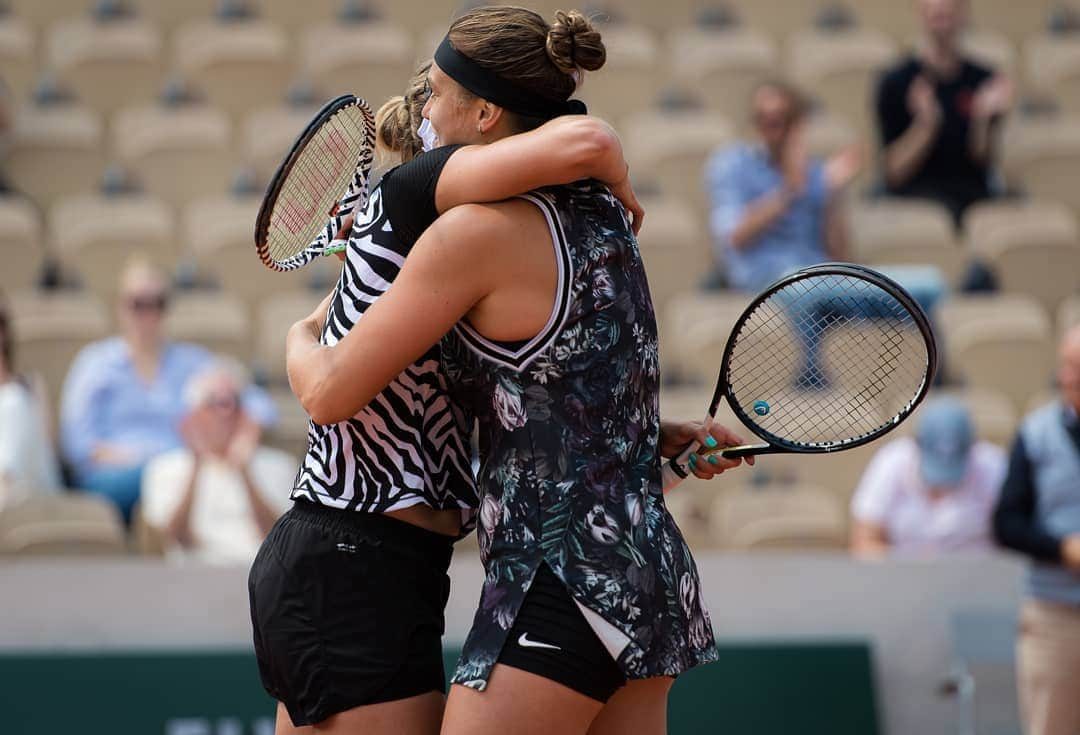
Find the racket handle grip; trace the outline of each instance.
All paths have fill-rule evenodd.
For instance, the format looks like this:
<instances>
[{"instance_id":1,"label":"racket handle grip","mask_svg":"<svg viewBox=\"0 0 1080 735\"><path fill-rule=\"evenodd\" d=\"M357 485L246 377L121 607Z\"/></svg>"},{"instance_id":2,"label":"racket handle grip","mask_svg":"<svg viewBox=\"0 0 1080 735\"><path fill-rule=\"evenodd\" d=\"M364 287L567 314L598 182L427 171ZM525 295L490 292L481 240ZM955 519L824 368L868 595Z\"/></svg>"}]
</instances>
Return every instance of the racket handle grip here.
<instances>
[{"instance_id":1,"label":"racket handle grip","mask_svg":"<svg viewBox=\"0 0 1080 735\"><path fill-rule=\"evenodd\" d=\"M689 459L691 454L696 454L700 456L701 446L699 442L695 441L677 457L671 459L662 467L662 489L665 493L677 486L690 474Z\"/></svg>"}]
</instances>

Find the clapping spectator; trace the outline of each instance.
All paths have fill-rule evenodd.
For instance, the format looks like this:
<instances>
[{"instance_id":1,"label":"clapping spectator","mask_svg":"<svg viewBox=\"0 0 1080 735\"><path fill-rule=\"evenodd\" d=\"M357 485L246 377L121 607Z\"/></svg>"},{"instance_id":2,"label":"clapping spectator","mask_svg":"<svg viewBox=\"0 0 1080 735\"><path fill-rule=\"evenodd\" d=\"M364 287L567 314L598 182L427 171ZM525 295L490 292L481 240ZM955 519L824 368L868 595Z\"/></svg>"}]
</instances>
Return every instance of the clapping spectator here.
<instances>
[{"instance_id":1,"label":"clapping spectator","mask_svg":"<svg viewBox=\"0 0 1080 735\"><path fill-rule=\"evenodd\" d=\"M925 49L884 73L877 90L877 112L884 152L885 185L891 195L929 198L946 206L959 224L963 211L974 202L991 196L989 177L992 166L996 123L1011 109L1013 92L1010 79L964 56L959 42L967 20L968 0L919 0L918 7L926 39Z\"/></svg>"},{"instance_id":2,"label":"clapping spectator","mask_svg":"<svg viewBox=\"0 0 1080 735\"><path fill-rule=\"evenodd\" d=\"M858 173L862 164L862 148L854 144L825 162L808 156L805 146L805 105L800 95L786 83L770 82L759 87L753 95L752 113L757 142L736 144L716 152L707 164L706 178L711 200L711 227L717 254L730 286L745 291L757 291L785 273L826 260L847 260L846 234L839 193Z\"/></svg>"},{"instance_id":3,"label":"clapping spectator","mask_svg":"<svg viewBox=\"0 0 1080 735\"><path fill-rule=\"evenodd\" d=\"M188 412L180 426L185 446L157 456L148 463L142 477L141 510L143 521L163 535L168 555L174 558L195 558L216 563L251 564L261 542L288 503L298 462L283 451L260 446L260 426L244 411L240 399L245 382L239 369L226 362L217 362L197 373L186 386L185 396Z\"/></svg>"},{"instance_id":4,"label":"clapping spectator","mask_svg":"<svg viewBox=\"0 0 1080 735\"><path fill-rule=\"evenodd\" d=\"M928 403L921 411L915 438L906 437L890 441L874 455L859 484L851 504L854 521L851 544L853 553L862 557L891 553L925 555L963 551L984 551L992 548L991 518L1006 466L1005 453L994 444L976 439L968 410L961 401L953 398L939 398Z\"/></svg>"},{"instance_id":5,"label":"clapping spectator","mask_svg":"<svg viewBox=\"0 0 1080 735\"><path fill-rule=\"evenodd\" d=\"M212 354L200 346L169 341L164 334L164 321L171 293L166 275L143 259L131 260L120 276L117 316L122 334L88 345L77 355L64 384L61 411L61 443L78 487L107 496L115 502L127 520L138 497L142 468L151 457L183 445L178 425L185 412L182 389L189 379L212 361ZM276 412L271 401L262 391L249 390L244 395L245 407L263 425L273 422Z\"/></svg>"},{"instance_id":6,"label":"clapping spectator","mask_svg":"<svg viewBox=\"0 0 1080 735\"><path fill-rule=\"evenodd\" d=\"M35 493L59 491L60 485L59 474L42 400L15 372L14 357L14 337L7 313L0 306L0 507L17 502Z\"/></svg>"}]
</instances>

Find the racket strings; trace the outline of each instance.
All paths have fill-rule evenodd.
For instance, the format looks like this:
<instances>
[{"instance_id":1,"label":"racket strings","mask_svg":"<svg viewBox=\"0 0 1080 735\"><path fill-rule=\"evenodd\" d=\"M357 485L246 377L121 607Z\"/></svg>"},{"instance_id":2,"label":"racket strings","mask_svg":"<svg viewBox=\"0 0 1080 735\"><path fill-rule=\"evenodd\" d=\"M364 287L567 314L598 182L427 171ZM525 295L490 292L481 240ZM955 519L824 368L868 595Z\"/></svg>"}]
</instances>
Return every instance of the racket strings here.
<instances>
[{"instance_id":1,"label":"racket strings","mask_svg":"<svg viewBox=\"0 0 1080 735\"><path fill-rule=\"evenodd\" d=\"M746 417L766 431L791 443L819 446L851 442L880 430L910 408L927 376L928 355L925 340L908 309L894 297L868 281L843 275L831 274L797 280L764 300L743 322L731 353L727 376L732 399Z\"/></svg>"},{"instance_id":2,"label":"racket strings","mask_svg":"<svg viewBox=\"0 0 1080 735\"><path fill-rule=\"evenodd\" d=\"M351 105L338 111L325 121L294 161L275 203L268 230L267 250L274 261L286 261L301 252L318 236L343 193L356 176L357 158L369 143L365 128L364 111L359 105Z\"/></svg>"}]
</instances>

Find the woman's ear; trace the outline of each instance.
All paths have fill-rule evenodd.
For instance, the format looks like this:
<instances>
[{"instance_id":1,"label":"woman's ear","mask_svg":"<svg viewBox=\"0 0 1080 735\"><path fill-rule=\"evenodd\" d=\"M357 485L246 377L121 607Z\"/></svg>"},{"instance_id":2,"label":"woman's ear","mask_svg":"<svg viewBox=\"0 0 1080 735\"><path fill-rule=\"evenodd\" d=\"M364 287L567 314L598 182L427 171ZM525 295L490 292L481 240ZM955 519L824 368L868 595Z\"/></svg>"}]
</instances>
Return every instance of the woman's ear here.
<instances>
[{"instance_id":1,"label":"woman's ear","mask_svg":"<svg viewBox=\"0 0 1080 735\"><path fill-rule=\"evenodd\" d=\"M502 118L504 112L503 108L485 100L479 111L477 123L477 133L482 135L486 134L496 127Z\"/></svg>"}]
</instances>

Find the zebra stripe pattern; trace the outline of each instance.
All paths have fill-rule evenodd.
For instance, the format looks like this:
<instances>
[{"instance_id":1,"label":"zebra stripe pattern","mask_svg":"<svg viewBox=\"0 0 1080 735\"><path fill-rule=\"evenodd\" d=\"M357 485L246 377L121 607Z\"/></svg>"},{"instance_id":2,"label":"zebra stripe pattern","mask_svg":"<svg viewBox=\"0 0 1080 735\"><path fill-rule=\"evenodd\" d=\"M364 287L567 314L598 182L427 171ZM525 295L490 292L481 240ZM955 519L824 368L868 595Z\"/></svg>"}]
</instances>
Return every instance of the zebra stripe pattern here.
<instances>
[{"instance_id":1,"label":"zebra stripe pattern","mask_svg":"<svg viewBox=\"0 0 1080 735\"><path fill-rule=\"evenodd\" d=\"M433 348L405 371L354 417L334 425L309 424L307 453L297 475L292 497L350 511L387 512L423 503L438 509L476 507L478 503L471 466L470 437L473 420L449 400L446 379L441 369L438 346ZM385 292L403 265L407 249L394 232L382 205L381 188L376 187L357 216L346 251L347 257L328 312L321 340L325 345L336 345L361 318L368 307Z\"/></svg>"}]
</instances>

